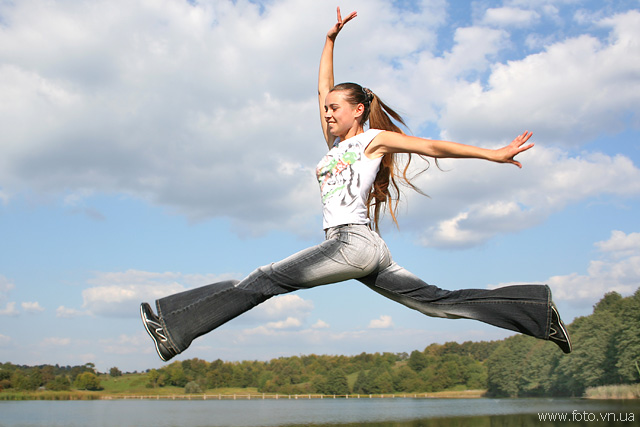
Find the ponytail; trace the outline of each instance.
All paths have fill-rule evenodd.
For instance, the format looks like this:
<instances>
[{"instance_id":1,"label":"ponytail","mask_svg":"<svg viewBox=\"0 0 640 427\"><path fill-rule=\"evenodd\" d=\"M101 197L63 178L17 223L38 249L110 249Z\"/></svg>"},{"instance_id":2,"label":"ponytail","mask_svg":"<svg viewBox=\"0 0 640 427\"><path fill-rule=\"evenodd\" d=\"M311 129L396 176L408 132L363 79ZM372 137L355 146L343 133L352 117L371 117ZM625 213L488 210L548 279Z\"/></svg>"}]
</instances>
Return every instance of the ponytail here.
<instances>
[{"instance_id":1,"label":"ponytail","mask_svg":"<svg viewBox=\"0 0 640 427\"><path fill-rule=\"evenodd\" d=\"M413 184L407 174L413 156L408 152L408 158L402 169L397 155L393 153L384 155L381 160L381 164L366 202L369 218L373 220L374 230L379 231L379 221L386 205L396 226L398 226L396 215L401 193L399 183L407 186L421 194L426 195ZM395 132L405 134L396 122L406 127L405 123L401 116L387 105L374 93L368 89L354 83L343 83L334 87L330 91L345 91L344 98L353 105L363 104L365 109L361 119L362 126L369 120L369 128ZM403 172L398 172L401 167Z\"/></svg>"}]
</instances>

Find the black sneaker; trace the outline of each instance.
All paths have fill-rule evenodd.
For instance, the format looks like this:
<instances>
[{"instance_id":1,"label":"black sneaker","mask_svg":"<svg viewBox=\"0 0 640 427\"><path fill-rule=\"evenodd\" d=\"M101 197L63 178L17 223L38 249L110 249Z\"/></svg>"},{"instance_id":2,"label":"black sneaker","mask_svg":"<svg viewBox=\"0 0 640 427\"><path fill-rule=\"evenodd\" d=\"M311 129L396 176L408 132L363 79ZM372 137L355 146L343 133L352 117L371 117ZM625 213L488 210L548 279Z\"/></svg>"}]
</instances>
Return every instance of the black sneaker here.
<instances>
[{"instance_id":1,"label":"black sneaker","mask_svg":"<svg viewBox=\"0 0 640 427\"><path fill-rule=\"evenodd\" d=\"M551 318L550 327L549 340L557 344L563 352L568 354L572 351L572 347L570 338L567 329L562 321L555 305L552 303L550 308L551 310Z\"/></svg>"},{"instance_id":2,"label":"black sneaker","mask_svg":"<svg viewBox=\"0 0 640 427\"><path fill-rule=\"evenodd\" d=\"M153 340L154 341L157 353L162 360L166 362L176 355L178 353L171 348L165 333L158 317L153 312L149 304L147 303L141 303L140 310L141 318L146 330Z\"/></svg>"}]
</instances>

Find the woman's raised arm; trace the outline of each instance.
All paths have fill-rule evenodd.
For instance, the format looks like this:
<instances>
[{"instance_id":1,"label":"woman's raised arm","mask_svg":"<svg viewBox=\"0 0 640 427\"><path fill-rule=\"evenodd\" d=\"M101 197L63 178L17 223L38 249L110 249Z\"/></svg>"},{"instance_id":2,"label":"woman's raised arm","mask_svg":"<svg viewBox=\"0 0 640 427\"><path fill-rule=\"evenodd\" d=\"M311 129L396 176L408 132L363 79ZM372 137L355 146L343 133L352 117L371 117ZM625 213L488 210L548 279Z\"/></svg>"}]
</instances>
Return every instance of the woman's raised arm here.
<instances>
[{"instance_id":1,"label":"woman's raised arm","mask_svg":"<svg viewBox=\"0 0 640 427\"><path fill-rule=\"evenodd\" d=\"M333 57L333 51L335 40L338 34L342 29L346 23L358 15L355 11L348 15L346 18L342 19L340 9L338 6L337 11L337 23L331 28L327 34L321 57L318 79L318 97L321 123L326 142L331 149L335 137L328 133L327 123L324 117L325 113L325 98L329 91L333 88L334 84Z\"/></svg>"}]
</instances>

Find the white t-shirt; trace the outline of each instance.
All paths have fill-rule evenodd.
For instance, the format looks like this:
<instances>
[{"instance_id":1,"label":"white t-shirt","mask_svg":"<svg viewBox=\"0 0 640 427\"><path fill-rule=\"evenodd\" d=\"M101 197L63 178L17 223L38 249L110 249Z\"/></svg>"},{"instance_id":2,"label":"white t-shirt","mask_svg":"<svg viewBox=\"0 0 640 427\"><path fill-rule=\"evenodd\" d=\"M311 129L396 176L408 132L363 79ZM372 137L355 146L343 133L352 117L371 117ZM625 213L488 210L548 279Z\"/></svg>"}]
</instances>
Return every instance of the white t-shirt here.
<instances>
[{"instance_id":1,"label":"white t-shirt","mask_svg":"<svg viewBox=\"0 0 640 427\"><path fill-rule=\"evenodd\" d=\"M317 165L316 172L321 191L323 207L323 228L325 229L345 224L369 224L366 201L378 171L382 157L375 159L370 159L365 156L364 151L369 144L382 130L371 129L353 137L337 143Z\"/></svg>"}]
</instances>

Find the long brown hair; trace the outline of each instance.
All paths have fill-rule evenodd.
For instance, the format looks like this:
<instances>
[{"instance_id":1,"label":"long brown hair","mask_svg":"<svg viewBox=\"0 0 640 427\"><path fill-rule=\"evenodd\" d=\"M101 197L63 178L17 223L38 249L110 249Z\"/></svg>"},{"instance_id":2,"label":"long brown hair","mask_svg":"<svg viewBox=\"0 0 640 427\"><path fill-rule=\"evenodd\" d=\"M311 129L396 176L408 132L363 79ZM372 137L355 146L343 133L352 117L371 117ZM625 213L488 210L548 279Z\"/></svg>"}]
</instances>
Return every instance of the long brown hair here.
<instances>
[{"instance_id":1,"label":"long brown hair","mask_svg":"<svg viewBox=\"0 0 640 427\"><path fill-rule=\"evenodd\" d=\"M411 153L409 153L403 168L400 163L399 158L396 154L387 154L382 157L380 167L367 199L368 217L373 219L374 229L379 232L379 221L386 205L396 226L398 226L396 215L401 193L399 184L404 184L421 194L426 195L413 184L407 174L411 161ZM407 127L402 117L387 105L376 95L370 90L355 83L342 83L332 87L331 92L341 91L346 101L353 105L363 104L364 111L361 117L362 126L369 120L369 128L390 131L405 134L395 122Z\"/></svg>"}]
</instances>

